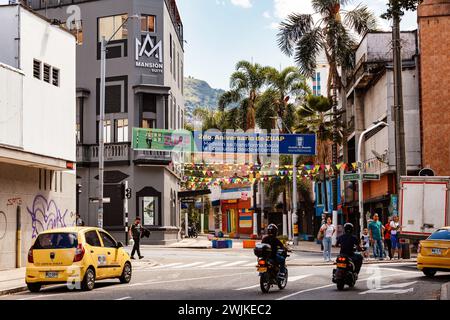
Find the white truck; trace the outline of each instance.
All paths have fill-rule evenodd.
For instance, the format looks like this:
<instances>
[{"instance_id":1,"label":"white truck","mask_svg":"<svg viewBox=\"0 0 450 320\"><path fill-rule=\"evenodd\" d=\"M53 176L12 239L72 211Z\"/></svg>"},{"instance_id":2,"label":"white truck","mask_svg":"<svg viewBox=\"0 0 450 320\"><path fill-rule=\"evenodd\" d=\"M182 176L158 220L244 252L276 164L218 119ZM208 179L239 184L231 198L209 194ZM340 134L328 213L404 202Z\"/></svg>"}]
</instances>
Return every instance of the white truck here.
<instances>
[{"instance_id":1,"label":"white truck","mask_svg":"<svg viewBox=\"0 0 450 320\"><path fill-rule=\"evenodd\" d=\"M406 176L401 178L401 192L399 204L400 222L402 227L400 237L412 240L414 242L424 239L439 228L450 225L449 218L449 199L450 177L428 176Z\"/></svg>"}]
</instances>

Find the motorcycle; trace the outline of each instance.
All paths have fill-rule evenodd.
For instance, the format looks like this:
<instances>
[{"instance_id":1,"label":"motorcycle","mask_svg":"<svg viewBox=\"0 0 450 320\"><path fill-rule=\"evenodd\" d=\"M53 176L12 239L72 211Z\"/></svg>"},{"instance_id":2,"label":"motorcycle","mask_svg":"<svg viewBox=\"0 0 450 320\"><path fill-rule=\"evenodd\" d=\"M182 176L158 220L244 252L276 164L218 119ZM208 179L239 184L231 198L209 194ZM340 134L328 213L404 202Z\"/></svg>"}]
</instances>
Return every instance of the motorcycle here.
<instances>
[{"instance_id":1,"label":"motorcycle","mask_svg":"<svg viewBox=\"0 0 450 320\"><path fill-rule=\"evenodd\" d=\"M198 237L198 233L195 227L188 227L188 238L196 238Z\"/></svg>"},{"instance_id":2,"label":"motorcycle","mask_svg":"<svg viewBox=\"0 0 450 320\"><path fill-rule=\"evenodd\" d=\"M345 255L339 255L336 261L336 267L333 271L333 275L332 280L337 285L337 289L340 291L344 289L345 285L347 285L351 288L354 287L358 278L358 275L355 270L355 265L351 258Z\"/></svg>"},{"instance_id":3,"label":"motorcycle","mask_svg":"<svg viewBox=\"0 0 450 320\"><path fill-rule=\"evenodd\" d=\"M285 267L286 273L282 276L280 274L280 270L279 266L270 259L271 255L271 249L270 245L266 244L258 244L254 250L254 252L257 257L257 271L259 272L260 280L260 288L263 293L268 293L273 285L277 285L280 290L282 290L286 287L288 280L288 272L287 267ZM277 252L285 257L290 257L285 250L281 249Z\"/></svg>"}]
</instances>

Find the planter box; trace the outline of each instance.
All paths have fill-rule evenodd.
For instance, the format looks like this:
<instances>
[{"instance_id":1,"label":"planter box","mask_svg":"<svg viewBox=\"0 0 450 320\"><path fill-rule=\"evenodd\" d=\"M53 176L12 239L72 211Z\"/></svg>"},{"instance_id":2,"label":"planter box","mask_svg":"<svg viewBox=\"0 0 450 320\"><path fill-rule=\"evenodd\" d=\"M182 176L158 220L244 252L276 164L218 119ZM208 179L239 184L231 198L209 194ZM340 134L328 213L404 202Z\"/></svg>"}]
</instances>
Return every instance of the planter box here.
<instances>
[{"instance_id":1,"label":"planter box","mask_svg":"<svg viewBox=\"0 0 450 320\"><path fill-rule=\"evenodd\" d=\"M252 249L256 247L256 241L254 240L244 240L243 243L243 248L248 249Z\"/></svg>"}]
</instances>

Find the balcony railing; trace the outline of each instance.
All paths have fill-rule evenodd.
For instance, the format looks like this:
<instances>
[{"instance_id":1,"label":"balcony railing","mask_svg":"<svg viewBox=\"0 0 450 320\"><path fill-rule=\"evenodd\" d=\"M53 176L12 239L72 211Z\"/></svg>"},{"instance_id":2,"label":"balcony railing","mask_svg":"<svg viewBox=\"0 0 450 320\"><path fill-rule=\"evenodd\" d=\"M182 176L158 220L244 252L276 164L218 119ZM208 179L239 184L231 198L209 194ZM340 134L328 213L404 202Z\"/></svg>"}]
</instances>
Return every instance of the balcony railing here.
<instances>
[{"instance_id":1,"label":"balcony railing","mask_svg":"<svg viewBox=\"0 0 450 320\"><path fill-rule=\"evenodd\" d=\"M131 147L130 143L112 143L110 144L105 144L104 151L104 162L117 161L130 161L130 151ZM78 163L90 163L99 161L99 145L78 145L76 155Z\"/></svg>"},{"instance_id":2,"label":"balcony railing","mask_svg":"<svg viewBox=\"0 0 450 320\"><path fill-rule=\"evenodd\" d=\"M162 151L135 151L135 160L143 160L162 161L166 161L170 162L172 159L171 154L170 152Z\"/></svg>"}]
</instances>

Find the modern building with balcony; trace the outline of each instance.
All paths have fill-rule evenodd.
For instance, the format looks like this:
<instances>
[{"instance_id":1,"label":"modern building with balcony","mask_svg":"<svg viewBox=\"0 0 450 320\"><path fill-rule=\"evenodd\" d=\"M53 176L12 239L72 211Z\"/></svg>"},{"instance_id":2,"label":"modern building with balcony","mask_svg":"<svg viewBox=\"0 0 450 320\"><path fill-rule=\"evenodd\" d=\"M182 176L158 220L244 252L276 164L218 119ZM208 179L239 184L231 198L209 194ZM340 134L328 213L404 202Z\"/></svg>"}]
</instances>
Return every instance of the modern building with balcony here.
<instances>
[{"instance_id":1,"label":"modern building with balcony","mask_svg":"<svg viewBox=\"0 0 450 320\"><path fill-rule=\"evenodd\" d=\"M75 222L76 197L75 192L76 177L75 172L75 63L76 39L71 33L26 7L8 0L0 0L0 20L2 24L0 35L0 187L0 270L25 266L29 249L39 233L48 229L73 226Z\"/></svg>"},{"instance_id":2,"label":"modern building with balcony","mask_svg":"<svg viewBox=\"0 0 450 320\"><path fill-rule=\"evenodd\" d=\"M388 32L372 32L365 35L355 52L355 68L347 73L346 103L347 141L346 155L349 163L357 162L357 154L361 151L361 160L364 164L365 173L381 174L380 181L364 181L364 215L378 213L384 221L392 212L393 201L396 201L396 171L395 122L393 109L394 103L394 82L392 48L392 34ZM421 168L421 150L419 76L419 65L418 36L416 31L401 32L402 52L402 68L404 111L406 155L407 170L409 175L416 175ZM358 198L357 182L345 182L345 202L343 209L347 220L359 225ZM357 149L361 133L377 121L384 121L388 123L389 127L380 127L370 132L364 136L361 150Z\"/></svg>"},{"instance_id":3,"label":"modern building with balcony","mask_svg":"<svg viewBox=\"0 0 450 320\"><path fill-rule=\"evenodd\" d=\"M133 151L131 143L132 127L175 130L184 127L184 104L183 89L184 55L183 27L175 0L64 0L52 1L28 0L29 4L33 9L57 23L68 26L77 38L77 76L76 105L77 127L77 182L78 188L77 209L87 225L97 225L98 204L92 199L98 199L99 118L100 110L100 42L103 36L107 40L112 38L107 47L106 63L105 120L102 127L105 144L104 158L105 162L104 197L111 201L104 204L103 225L119 239L124 239L126 220L121 185L127 180L133 195L128 202L129 224L133 223L135 217L141 217L144 226L152 231L150 238L144 241L149 244L165 244L178 240L180 223L178 199L179 184L181 176L176 154L156 151ZM139 14L140 19L132 18Z\"/></svg>"}]
</instances>

